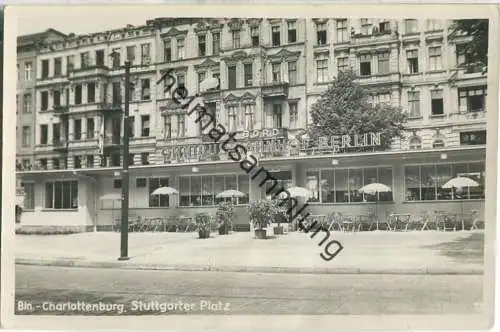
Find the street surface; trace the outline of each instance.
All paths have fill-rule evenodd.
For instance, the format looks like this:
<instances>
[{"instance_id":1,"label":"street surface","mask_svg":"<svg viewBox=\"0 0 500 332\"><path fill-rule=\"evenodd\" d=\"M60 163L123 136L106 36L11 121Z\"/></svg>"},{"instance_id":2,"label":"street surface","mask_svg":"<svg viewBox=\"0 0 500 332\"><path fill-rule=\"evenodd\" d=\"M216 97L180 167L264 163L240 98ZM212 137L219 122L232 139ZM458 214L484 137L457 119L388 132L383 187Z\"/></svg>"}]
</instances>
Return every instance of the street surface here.
<instances>
[{"instance_id":1,"label":"street surface","mask_svg":"<svg viewBox=\"0 0 500 332\"><path fill-rule=\"evenodd\" d=\"M134 315L167 314L369 314L470 314L480 312L482 299L482 275L327 275L243 273L221 272L143 271L134 270L70 268L16 265L16 302L17 314L97 315L124 314ZM96 304L91 311L85 304ZM96 306L100 301L101 307Z\"/></svg>"}]
</instances>

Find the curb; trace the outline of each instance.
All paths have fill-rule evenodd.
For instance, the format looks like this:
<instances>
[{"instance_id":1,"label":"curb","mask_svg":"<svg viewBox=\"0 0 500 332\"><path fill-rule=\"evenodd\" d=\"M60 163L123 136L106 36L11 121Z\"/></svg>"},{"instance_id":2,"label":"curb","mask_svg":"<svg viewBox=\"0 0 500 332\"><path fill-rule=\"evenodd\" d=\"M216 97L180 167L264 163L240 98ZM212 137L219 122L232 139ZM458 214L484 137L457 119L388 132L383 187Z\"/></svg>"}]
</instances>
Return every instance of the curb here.
<instances>
[{"instance_id":1,"label":"curb","mask_svg":"<svg viewBox=\"0 0 500 332\"><path fill-rule=\"evenodd\" d=\"M19 258L15 260L15 265L45 266L62 267L87 268L106 268L128 270L180 271L196 271L229 272L264 273L312 274L371 274L404 275L483 275L485 271L481 268L425 268L405 269L355 268L307 268L285 267L224 266L217 267L206 265L174 265L152 264L145 264L126 262L105 262L69 260L61 260L57 259L53 260Z\"/></svg>"}]
</instances>

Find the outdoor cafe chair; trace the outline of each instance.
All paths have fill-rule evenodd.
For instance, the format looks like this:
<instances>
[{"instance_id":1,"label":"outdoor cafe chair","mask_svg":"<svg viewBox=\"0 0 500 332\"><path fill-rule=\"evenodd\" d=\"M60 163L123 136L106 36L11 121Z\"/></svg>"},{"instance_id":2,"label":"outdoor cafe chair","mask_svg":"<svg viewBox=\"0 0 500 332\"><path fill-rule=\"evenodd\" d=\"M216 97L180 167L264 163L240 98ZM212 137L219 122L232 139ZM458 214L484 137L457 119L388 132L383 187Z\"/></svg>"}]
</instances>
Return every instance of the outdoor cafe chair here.
<instances>
[{"instance_id":1,"label":"outdoor cafe chair","mask_svg":"<svg viewBox=\"0 0 500 332\"><path fill-rule=\"evenodd\" d=\"M342 225L342 227L343 231L350 232L354 232L355 230L357 225L359 225L360 224L356 222L355 218L353 218L349 216L344 216L343 214L339 213L338 214L339 218Z\"/></svg>"},{"instance_id":2,"label":"outdoor cafe chair","mask_svg":"<svg viewBox=\"0 0 500 332\"><path fill-rule=\"evenodd\" d=\"M390 222L394 231L403 230L403 229L406 231L409 225L410 218L411 214L405 213L392 213L389 217L391 221Z\"/></svg>"},{"instance_id":3,"label":"outdoor cafe chair","mask_svg":"<svg viewBox=\"0 0 500 332\"><path fill-rule=\"evenodd\" d=\"M164 231L165 227L165 222L164 224L163 218L159 217L154 217L149 219L149 230L155 232L162 230Z\"/></svg>"},{"instance_id":4,"label":"outdoor cafe chair","mask_svg":"<svg viewBox=\"0 0 500 332\"><path fill-rule=\"evenodd\" d=\"M168 232L177 232L179 227L179 218L176 216L171 216L167 218L167 228L166 228Z\"/></svg>"},{"instance_id":5,"label":"outdoor cafe chair","mask_svg":"<svg viewBox=\"0 0 500 332\"><path fill-rule=\"evenodd\" d=\"M337 228L338 231L342 231L342 226L336 213L334 212L327 217L327 220L329 220L329 224L328 229L330 231L336 230L333 228Z\"/></svg>"},{"instance_id":6,"label":"outdoor cafe chair","mask_svg":"<svg viewBox=\"0 0 500 332\"><path fill-rule=\"evenodd\" d=\"M448 213L448 214L441 211L437 212L438 217L438 221L440 228L444 231L456 231L457 227L458 219L457 215L455 214Z\"/></svg>"}]
</instances>

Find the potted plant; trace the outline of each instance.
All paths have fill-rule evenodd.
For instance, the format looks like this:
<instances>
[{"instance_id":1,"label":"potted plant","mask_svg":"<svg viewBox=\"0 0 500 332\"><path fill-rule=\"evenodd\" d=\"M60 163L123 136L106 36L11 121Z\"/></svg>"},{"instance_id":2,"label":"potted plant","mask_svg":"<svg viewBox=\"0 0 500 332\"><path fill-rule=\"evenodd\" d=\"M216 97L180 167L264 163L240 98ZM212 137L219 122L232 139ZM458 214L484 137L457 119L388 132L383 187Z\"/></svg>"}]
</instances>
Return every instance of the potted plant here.
<instances>
[{"instance_id":1,"label":"potted plant","mask_svg":"<svg viewBox=\"0 0 500 332\"><path fill-rule=\"evenodd\" d=\"M229 234L230 229L231 229L234 210L233 204L229 202L221 202L218 206L218 208L216 214L216 218L218 225L219 235L224 235Z\"/></svg>"},{"instance_id":2,"label":"potted plant","mask_svg":"<svg viewBox=\"0 0 500 332\"><path fill-rule=\"evenodd\" d=\"M287 211L286 207L282 206L281 203L283 203L279 200L276 200L274 204L274 212L273 221L277 223L277 226L273 228L274 234L277 235L282 235L284 234L284 230L282 225L280 224L286 221L287 217Z\"/></svg>"},{"instance_id":3,"label":"potted plant","mask_svg":"<svg viewBox=\"0 0 500 332\"><path fill-rule=\"evenodd\" d=\"M195 220L197 227L200 240L201 239L209 238L210 236L210 218L207 214L203 213L197 213L195 216Z\"/></svg>"},{"instance_id":4,"label":"potted plant","mask_svg":"<svg viewBox=\"0 0 500 332\"><path fill-rule=\"evenodd\" d=\"M255 237L258 239L266 239L266 230L272 221L275 213L275 207L274 203L270 200L258 200L250 203L248 207L249 212L250 220L255 226Z\"/></svg>"}]
</instances>

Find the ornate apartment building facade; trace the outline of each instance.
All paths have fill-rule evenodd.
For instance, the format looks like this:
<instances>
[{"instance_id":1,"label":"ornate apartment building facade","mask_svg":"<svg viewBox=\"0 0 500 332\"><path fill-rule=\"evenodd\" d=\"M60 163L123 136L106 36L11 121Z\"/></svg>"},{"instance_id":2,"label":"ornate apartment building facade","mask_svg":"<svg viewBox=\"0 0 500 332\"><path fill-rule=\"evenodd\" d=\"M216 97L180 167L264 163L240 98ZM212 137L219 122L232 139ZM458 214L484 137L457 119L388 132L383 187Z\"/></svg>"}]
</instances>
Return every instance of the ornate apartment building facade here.
<instances>
[{"instance_id":1,"label":"ornate apartment building facade","mask_svg":"<svg viewBox=\"0 0 500 332\"><path fill-rule=\"evenodd\" d=\"M131 206L143 213L153 213L150 207L167 208L172 204L213 208L215 198L206 198L202 192L216 192L218 172L233 174L236 170L196 122L197 114L188 115L186 109L173 101L160 79L169 69L176 82L173 88L184 85L190 97L201 96L208 111L243 142L285 182L306 186L317 193L318 212L323 212L332 203L348 205L356 200L347 194L367 177L388 181L395 189L390 201L405 210L410 192L417 201L448 201L433 184L434 196L426 194L427 187L418 179L418 190L405 174L417 171L419 179L424 177L424 166L408 166L400 160L413 158L417 165L433 156L437 163L449 158L448 176L459 172L475 172L484 180L484 163L486 132L486 75L476 68L458 68L464 59L459 46L469 40L448 40L450 22L443 20L323 19L170 19L158 18L140 26L66 38L44 44L37 53L33 74L36 78L33 100L36 128L33 132L35 169L17 168L25 183L33 182L40 193L34 193L34 211L54 211L57 204L81 214L83 225L105 225L108 211L98 207L94 197L119 189L120 182L112 177L123 161L121 150L124 127L121 112L124 101L124 60L132 61L130 96L131 134L129 164L136 173L137 196L132 192ZM301 134L310 121L309 110L339 71L352 67L359 75L359 81L369 89L372 103L386 102L403 107L409 114L407 138L395 141L389 154L393 160L383 155L372 156L386 168L365 171L361 156L346 154L346 183L332 184L334 194L327 194L320 184L326 181L332 164L322 156L291 152L290 139ZM45 184L34 178L36 174L72 176L74 170L96 179L97 183L80 178L60 191L69 197L78 197L76 202L55 203L55 185ZM248 193L249 200L266 195L243 175L235 175L220 188L237 189ZM154 188L167 183L181 190L178 203L156 200L147 196ZM208 78L217 78L218 87L205 91L200 87ZM192 165L206 165L205 175L190 175ZM484 193L469 198L482 204ZM319 158L313 163L321 169L311 169L309 158ZM434 165L431 172L438 179L440 170ZM348 167L361 168L359 175ZM452 159L461 166L455 170ZM472 159L476 165L465 164ZM408 154L408 158L393 153Z\"/></svg>"}]
</instances>

